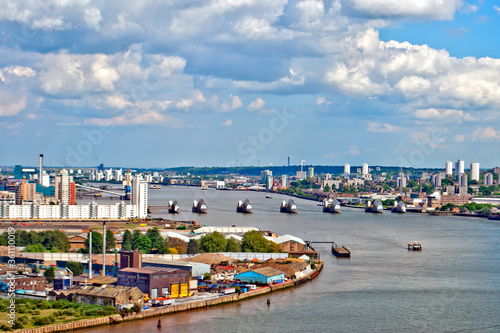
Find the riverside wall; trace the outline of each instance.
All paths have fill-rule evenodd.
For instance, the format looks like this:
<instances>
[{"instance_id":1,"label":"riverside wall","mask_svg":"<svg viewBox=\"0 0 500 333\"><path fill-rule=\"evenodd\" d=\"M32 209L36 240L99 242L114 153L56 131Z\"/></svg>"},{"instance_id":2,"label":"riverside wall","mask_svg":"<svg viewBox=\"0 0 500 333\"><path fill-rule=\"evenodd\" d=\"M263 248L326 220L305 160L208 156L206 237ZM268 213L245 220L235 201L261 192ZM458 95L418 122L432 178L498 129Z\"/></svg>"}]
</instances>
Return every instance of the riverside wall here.
<instances>
[{"instance_id":1,"label":"riverside wall","mask_svg":"<svg viewBox=\"0 0 500 333\"><path fill-rule=\"evenodd\" d=\"M256 289L245 293L228 295L212 299L196 301L183 304L176 304L169 306L160 307L147 309L138 313L133 313L123 317L120 314L104 317L88 319L51 325L35 328L16 330L15 333L46 333L61 332L112 324L116 324L122 322L142 319L196 309L220 305L235 302L270 293L276 291L294 287L295 285L303 283L313 279L317 276L323 267L323 262L320 262L315 270L312 270L311 273L299 279Z\"/></svg>"}]
</instances>

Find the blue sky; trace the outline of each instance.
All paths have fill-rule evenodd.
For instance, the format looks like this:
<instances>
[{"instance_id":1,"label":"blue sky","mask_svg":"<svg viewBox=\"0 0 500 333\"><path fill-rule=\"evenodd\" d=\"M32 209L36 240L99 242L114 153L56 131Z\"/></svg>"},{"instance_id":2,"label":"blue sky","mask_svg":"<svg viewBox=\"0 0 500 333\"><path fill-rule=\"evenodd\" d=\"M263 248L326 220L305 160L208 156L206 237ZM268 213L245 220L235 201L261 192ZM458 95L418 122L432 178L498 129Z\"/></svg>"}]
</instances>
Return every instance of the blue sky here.
<instances>
[{"instance_id":1,"label":"blue sky","mask_svg":"<svg viewBox=\"0 0 500 333\"><path fill-rule=\"evenodd\" d=\"M289 155L293 165L304 159L307 164L341 165L345 163L413 167L443 167L447 160L479 161L484 168L500 165L497 154L500 137L500 46L497 42L500 16L500 1L377 0L273 1L119 1L5 0L0 15L1 38L0 47L0 165L36 164L38 153L44 153L46 164L56 166L93 166L103 163L108 166L145 167L252 165L284 165Z\"/></svg>"}]
</instances>

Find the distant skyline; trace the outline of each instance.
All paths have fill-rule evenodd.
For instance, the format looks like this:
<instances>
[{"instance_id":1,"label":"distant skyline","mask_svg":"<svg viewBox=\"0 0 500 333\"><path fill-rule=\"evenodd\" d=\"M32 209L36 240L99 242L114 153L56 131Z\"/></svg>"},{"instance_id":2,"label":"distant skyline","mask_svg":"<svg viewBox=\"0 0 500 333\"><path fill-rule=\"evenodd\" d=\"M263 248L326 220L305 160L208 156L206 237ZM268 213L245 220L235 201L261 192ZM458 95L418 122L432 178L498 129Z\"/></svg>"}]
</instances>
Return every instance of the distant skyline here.
<instances>
[{"instance_id":1,"label":"distant skyline","mask_svg":"<svg viewBox=\"0 0 500 333\"><path fill-rule=\"evenodd\" d=\"M477 1L388 0L262 1L134 1L25 1L5 0L0 17L0 165L37 165L38 154L45 154L45 164L57 167L86 167L101 164L142 168L186 166L285 165L290 155L292 164L325 165L362 164L422 168L444 168L446 161L464 160L467 169L474 160L484 169L500 165L497 153L500 140L500 44L495 42L500 28L500 3Z\"/></svg>"}]
</instances>

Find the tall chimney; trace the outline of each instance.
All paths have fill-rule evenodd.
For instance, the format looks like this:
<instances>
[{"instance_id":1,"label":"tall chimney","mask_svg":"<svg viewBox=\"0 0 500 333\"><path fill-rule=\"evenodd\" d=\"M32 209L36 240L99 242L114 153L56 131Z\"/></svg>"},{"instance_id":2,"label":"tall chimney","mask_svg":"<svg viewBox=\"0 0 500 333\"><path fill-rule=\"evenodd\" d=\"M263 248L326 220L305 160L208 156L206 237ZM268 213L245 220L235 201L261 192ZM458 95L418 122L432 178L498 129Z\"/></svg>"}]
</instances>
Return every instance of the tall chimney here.
<instances>
[{"instance_id":1,"label":"tall chimney","mask_svg":"<svg viewBox=\"0 0 500 333\"><path fill-rule=\"evenodd\" d=\"M44 156L45 155L41 154L38 156L40 157L39 168L39 178L38 182L41 186L43 182L43 160Z\"/></svg>"},{"instance_id":2,"label":"tall chimney","mask_svg":"<svg viewBox=\"0 0 500 333\"><path fill-rule=\"evenodd\" d=\"M89 279L92 279L92 231L90 228L89 237Z\"/></svg>"},{"instance_id":3,"label":"tall chimney","mask_svg":"<svg viewBox=\"0 0 500 333\"><path fill-rule=\"evenodd\" d=\"M104 220L103 225L103 261L102 276L105 276L106 266L105 268L106 262L106 223Z\"/></svg>"}]
</instances>

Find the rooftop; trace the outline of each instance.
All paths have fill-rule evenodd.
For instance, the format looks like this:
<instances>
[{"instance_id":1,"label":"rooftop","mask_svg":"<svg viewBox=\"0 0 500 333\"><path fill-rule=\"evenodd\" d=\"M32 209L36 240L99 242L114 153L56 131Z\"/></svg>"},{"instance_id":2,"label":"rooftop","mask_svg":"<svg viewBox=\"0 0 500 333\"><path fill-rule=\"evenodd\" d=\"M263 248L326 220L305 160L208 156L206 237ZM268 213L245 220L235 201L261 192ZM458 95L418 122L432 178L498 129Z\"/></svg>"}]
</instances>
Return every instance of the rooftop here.
<instances>
[{"instance_id":1,"label":"rooftop","mask_svg":"<svg viewBox=\"0 0 500 333\"><path fill-rule=\"evenodd\" d=\"M193 267L201 265L208 265L203 263L193 262L181 261L171 260L159 258L148 258L143 256L142 262L145 264L147 263L154 264L159 264L177 266Z\"/></svg>"},{"instance_id":2,"label":"rooftop","mask_svg":"<svg viewBox=\"0 0 500 333\"><path fill-rule=\"evenodd\" d=\"M284 274L285 273L277 269L270 267L263 267L261 268L260 268L249 270L261 275L263 275L267 277L272 277L278 275Z\"/></svg>"},{"instance_id":3,"label":"rooftop","mask_svg":"<svg viewBox=\"0 0 500 333\"><path fill-rule=\"evenodd\" d=\"M129 272L133 273L152 274L158 272L162 272L171 273L176 271L176 269L172 268L162 267L144 266L146 267L138 268L129 267L121 269L120 268L119 272Z\"/></svg>"}]
</instances>

